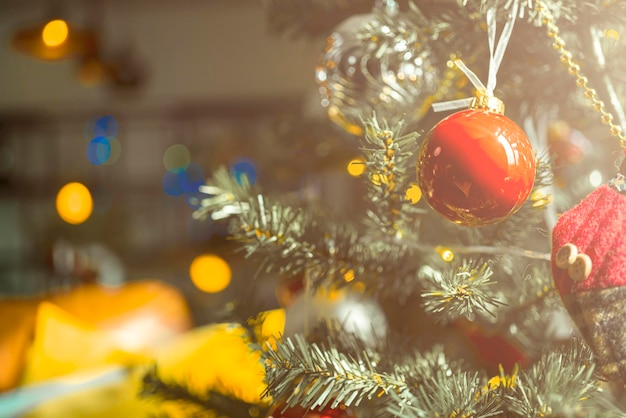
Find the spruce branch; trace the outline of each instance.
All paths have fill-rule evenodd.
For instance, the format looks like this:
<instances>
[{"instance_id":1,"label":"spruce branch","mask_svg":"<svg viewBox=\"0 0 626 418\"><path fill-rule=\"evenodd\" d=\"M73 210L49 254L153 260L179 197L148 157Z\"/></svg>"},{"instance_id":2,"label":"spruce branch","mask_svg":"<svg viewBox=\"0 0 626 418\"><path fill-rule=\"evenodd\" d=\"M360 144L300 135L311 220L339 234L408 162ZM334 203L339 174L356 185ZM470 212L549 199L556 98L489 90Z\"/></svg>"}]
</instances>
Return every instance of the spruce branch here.
<instances>
[{"instance_id":1,"label":"spruce branch","mask_svg":"<svg viewBox=\"0 0 626 418\"><path fill-rule=\"evenodd\" d=\"M435 321L448 323L463 316L472 319L477 315L488 315L495 316L493 309L506 304L500 300L493 289L495 282L491 281L493 271L488 263L472 260L465 260L459 265L442 272L433 269L427 266L423 267L420 273L420 278L423 282L422 286L424 290L422 294L423 305L426 312L432 314Z\"/></svg>"},{"instance_id":2,"label":"spruce branch","mask_svg":"<svg viewBox=\"0 0 626 418\"><path fill-rule=\"evenodd\" d=\"M409 391L406 384L401 378L392 374L376 371L374 363L365 351L353 357L339 351L329 339L327 346L306 342L302 336L296 335L292 338L286 338L277 344L275 348L268 345L265 355L266 377L268 382L266 393L277 399L281 399L290 407L298 405L308 409L323 406L337 407L338 405L353 406L359 405L365 400L372 400L385 394L394 393L401 397Z\"/></svg>"},{"instance_id":3,"label":"spruce branch","mask_svg":"<svg viewBox=\"0 0 626 418\"><path fill-rule=\"evenodd\" d=\"M300 274L309 266L317 272L311 283L314 288L322 284L330 286L343 286L356 278L373 289L402 292L409 295L416 287L414 281L409 279L415 275L414 263L410 262L414 255L408 244L394 239L372 242L351 222L340 221L321 209L308 206L292 206L259 193L244 180L241 185L222 167L200 190L209 195L202 202L202 207L193 214L197 218L210 217L214 219L231 218L232 232L231 238L239 242L247 257L253 256L262 261L262 268L266 272L275 271L281 273ZM394 280L397 276L404 280Z\"/></svg>"},{"instance_id":4,"label":"spruce branch","mask_svg":"<svg viewBox=\"0 0 626 418\"><path fill-rule=\"evenodd\" d=\"M400 237L409 226L411 217L416 212L405 196L407 191L414 176L414 156L417 152L419 144L417 133L403 134L403 123L399 123L391 129L385 120L380 124L374 115L370 120L364 122L365 128L365 134L361 148L367 169L368 200L372 203L372 208L367 211L368 219L372 222L373 230L380 230L390 236Z\"/></svg>"},{"instance_id":5,"label":"spruce branch","mask_svg":"<svg viewBox=\"0 0 626 418\"><path fill-rule=\"evenodd\" d=\"M498 397L491 393L481 396L480 391L484 381L477 372L476 373L462 371L447 376L440 373L434 378L426 380L423 385L419 387L414 401L409 404L400 402L396 405L391 405L388 410L392 415L407 418L442 417L490 417L500 415L502 410Z\"/></svg>"},{"instance_id":6,"label":"spruce branch","mask_svg":"<svg viewBox=\"0 0 626 418\"><path fill-rule=\"evenodd\" d=\"M187 386L182 383L163 380L159 374L157 365L153 365L143 376L141 389L139 395L142 398L146 398L157 399L162 402L175 402L187 405L187 411L190 417L199 416L205 416L206 412L211 411L217 416L236 418L263 416L266 411L266 407L262 405L251 404L232 397L226 396L218 392L211 391L200 396L191 392Z\"/></svg>"},{"instance_id":7,"label":"spruce branch","mask_svg":"<svg viewBox=\"0 0 626 418\"><path fill-rule=\"evenodd\" d=\"M405 396L402 398L391 392L390 400L387 404L387 412L395 416L411 418L424 417L485 417L494 416L502 412L500 393L494 390L479 372L463 370L460 365L447 359L441 346L436 346L431 350L424 353L417 353L414 358L395 366L396 373L403 375L409 385L412 397Z\"/></svg>"},{"instance_id":8,"label":"spruce branch","mask_svg":"<svg viewBox=\"0 0 626 418\"><path fill-rule=\"evenodd\" d=\"M207 196L200 200L200 208L195 211L192 215L194 219L205 219L210 216L211 220L218 220L225 219L237 214L241 213L247 209L245 201L248 199L253 189L246 175L240 177L240 182L232 176L225 167L222 166L215 171L212 178L204 185L200 186L199 191Z\"/></svg>"},{"instance_id":9,"label":"spruce branch","mask_svg":"<svg viewBox=\"0 0 626 418\"><path fill-rule=\"evenodd\" d=\"M304 210L300 208L296 208L276 202L260 194L259 194L248 199L247 210L241 212L238 219L239 229L233 234L233 238L241 242L248 257L254 254L259 257L266 257L266 261L273 263L267 265L267 271L274 270L281 272L290 272L295 273L303 271L307 261L315 250L315 245L303 239L307 224L311 222Z\"/></svg>"},{"instance_id":10,"label":"spruce branch","mask_svg":"<svg viewBox=\"0 0 626 418\"><path fill-rule=\"evenodd\" d=\"M594 376L594 366L592 352L580 340L574 339L569 347L564 347L552 352L544 354L541 359L528 370L520 373L515 386L507 398L509 410L523 417L568 416L575 416L585 411L589 402L589 398L597 394L599 389L598 382Z\"/></svg>"},{"instance_id":11,"label":"spruce branch","mask_svg":"<svg viewBox=\"0 0 626 418\"><path fill-rule=\"evenodd\" d=\"M579 22L587 17L591 16L597 19L600 17L607 23L611 22L613 23L624 22L624 20L617 16L612 16L612 13L618 13L625 10L623 5L618 2L563 0L540 1L551 13L555 18L573 23ZM540 25L541 17L536 8L537 4L537 0L516 0L519 4L518 18ZM480 0L479 6L480 10L486 10L490 8L496 8L499 12L503 14L509 11L513 3L513 0L504 1L496 0ZM465 7L470 6L474 6L477 1L467 0L457 0L457 3Z\"/></svg>"}]
</instances>

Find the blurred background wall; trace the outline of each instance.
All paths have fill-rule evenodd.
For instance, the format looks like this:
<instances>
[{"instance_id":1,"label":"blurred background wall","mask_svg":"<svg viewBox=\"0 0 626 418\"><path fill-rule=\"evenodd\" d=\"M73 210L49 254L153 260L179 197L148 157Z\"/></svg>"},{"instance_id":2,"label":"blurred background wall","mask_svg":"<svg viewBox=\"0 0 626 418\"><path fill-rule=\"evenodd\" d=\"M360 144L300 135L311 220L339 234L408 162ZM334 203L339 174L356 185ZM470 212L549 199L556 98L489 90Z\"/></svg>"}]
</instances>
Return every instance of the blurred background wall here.
<instances>
[{"instance_id":1,"label":"blurred background wall","mask_svg":"<svg viewBox=\"0 0 626 418\"><path fill-rule=\"evenodd\" d=\"M0 218L0 291L4 294L31 294L43 291L59 273L51 265L51 253L60 240L80 249L95 243L108 249L122 261L127 279L159 278L185 289L198 312L218 302L219 296L200 295L189 282L188 267L195 255L227 246L224 227L192 220L194 204L183 196L173 196L164 190L164 154L172 145L183 144L189 151L192 163L206 175L219 166L245 159L254 163L260 183L286 191L298 191L310 173L324 171L313 160L334 154L338 162L349 155L333 150L336 145L315 121L314 128L294 133L294 121L321 119L313 75L314 66L324 42L285 40L268 33L264 11L258 0L131 0L83 1L3 0L0 4ZM58 60L42 60L20 49L20 34L52 18L61 18L70 25L95 35L93 50ZM88 187L93 197L93 212L86 222L74 226L61 220L54 203L61 186L76 181ZM94 135L94 124L104 116L115 122L115 132L105 133L116 138L120 156L107 164L92 164L86 150ZM225 251L232 260L234 276L231 293L254 272L244 269L230 251ZM331 195L346 193L340 183L330 181L334 188L324 188L336 205L342 202Z\"/></svg>"}]
</instances>

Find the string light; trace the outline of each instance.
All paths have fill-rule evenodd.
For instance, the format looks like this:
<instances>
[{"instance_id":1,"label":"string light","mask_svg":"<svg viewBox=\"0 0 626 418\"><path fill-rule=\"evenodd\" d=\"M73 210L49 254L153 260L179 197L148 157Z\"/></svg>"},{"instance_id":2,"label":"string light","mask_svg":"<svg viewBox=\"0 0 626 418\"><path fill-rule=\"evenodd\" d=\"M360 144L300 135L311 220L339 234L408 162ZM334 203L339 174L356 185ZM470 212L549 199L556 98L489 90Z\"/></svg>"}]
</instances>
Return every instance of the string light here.
<instances>
[{"instance_id":1,"label":"string light","mask_svg":"<svg viewBox=\"0 0 626 418\"><path fill-rule=\"evenodd\" d=\"M358 157L353 159L349 162L347 166L347 170L350 175L354 177L357 177L364 173L366 168L365 162L363 158Z\"/></svg>"},{"instance_id":2,"label":"string light","mask_svg":"<svg viewBox=\"0 0 626 418\"><path fill-rule=\"evenodd\" d=\"M416 184L412 184L407 190L405 194L405 199L411 202L411 204L417 204L420 200L422 196L422 192L418 185Z\"/></svg>"},{"instance_id":3,"label":"string light","mask_svg":"<svg viewBox=\"0 0 626 418\"><path fill-rule=\"evenodd\" d=\"M68 38L69 33L69 29L67 24L64 20L57 19L49 22L45 25L42 31L42 39L45 45L49 47L57 47L65 43Z\"/></svg>"},{"instance_id":4,"label":"string light","mask_svg":"<svg viewBox=\"0 0 626 418\"><path fill-rule=\"evenodd\" d=\"M197 288L208 293L217 293L223 291L230 284L232 273L230 266L226 261L217 255L209 254L205 254L196 257L192 262L190 266L189 273L192 281Z\"/></svg>"},{"instance_id":5,"label":"string light","mask_svg":"<svg viewBox=\"0 0 626 418\"><path fill-rule=\"evenodd\" d=\"M450 248L442 246L437 246L435 249L443 261L448 262L450 262L454 260L454 254Z\"/></svg>"},{"instance_id":6,"label":"string light","mask_svg":"<svg viewBox=\"0 0 626 418\"><path fill-rule=\"evenodd\" d=\"M87 187L80 183L76 182L72 182L67 184L60 189L57 195L56 202L57 211L59 215L65 222L76 225L85 222L90 216L93 210L93 200L90 192Z\"/></svg>"}]
</instances>

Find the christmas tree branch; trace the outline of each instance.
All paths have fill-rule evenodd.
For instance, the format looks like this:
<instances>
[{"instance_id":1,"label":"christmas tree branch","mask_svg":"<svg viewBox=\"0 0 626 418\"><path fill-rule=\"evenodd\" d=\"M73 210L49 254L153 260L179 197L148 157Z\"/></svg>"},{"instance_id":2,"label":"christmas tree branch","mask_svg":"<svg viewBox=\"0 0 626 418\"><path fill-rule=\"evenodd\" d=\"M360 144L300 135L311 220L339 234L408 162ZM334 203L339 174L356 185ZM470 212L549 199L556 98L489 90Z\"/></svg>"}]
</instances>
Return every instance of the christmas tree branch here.
<instances>
[{"instance_id":1,"label":"christmas tree branch","mask_svg":"<svg viewBox=\"0 0 626 418\"><path fill-rule=\"evenodd\" d=\"M400 236L409 224L409 217L413 212L405 197L411 178L408 173L414 165L413 157L416 153L419 145L416 132L402 136L402 123L391 129L384 121L381 126L374 116L369 121L365 122L365 134L361 150L364 156L367 172L368 199L374 206L367 212L368 218L374 223L372 230L381 230L391 236Z\"/></svg>"},{"instance_id":2,"label":"christmas tree branch","mask_svg":"<svg viewBox=\"0 0 626 418\"><path fill-rule=\"evenodd\" d=\"M233 233L233 238L244 244L246 256L255 255L259 257L266 257L266 265L267 271L274 270L295 274L303 271L307 261L311 259L316 249L315 245L304 238L305 230L312 221L304 210L274 202L259 194L248 201L247 210L241 212L237 220L239 228Z\"/></svg>"},{"instance_id":3,"label":"christmas tree branch","mask_svg":"<svg viewBox=\"0 0 626 418\"><path fill-rule=\"evenodd\" d=\"M178 382L170 382L163 380L160 376L156 365L149 369L143 377L141 390L139 394L140 398L146 398L157 399L162 402L175 402L187 405L189 416L203 415L210 411L217 416L236 418L251 417L256 417L264 415L266 411L266 406L247 403L238 399L227 396L215 391L211 391L201 396L191 392L187 386Z\"/></svg>"},{"instance_id":4,"label":"christmas tree branch","mask_svg":"<svg viewBox=\"0 0 626 418\"><path fill-rule=\"evenodd\" d=\"M401 396L408 391L406 384L400 377L388 373L376 372L374 365L365 352L356 357L349 356L340 351L329 342L328 347L306 342L302 336L296 334L293 339L287 338L277 344L275 348L268 345L265 355L267 386L267 393L275 399L283 400L288 406L301 406L308 409L323 406L336 407L341 404L347 406L358 405L365 400L370 400L392 392Z\"/></svg>"},{"instance_id":5,"label":"christmas tree branch","mask_svg":"<svg viewBox=\"0 0 626 418\"><path fill-rule=\"evenodd\" d=\"M443 272L427 267L422 268L419 276L422 282L422 298L425 311L433 316L435 321L448 323L462 317L473 319L476 314L487 315L495 315L493 309L505 304L498 297L494 288L495 282L490 280L493 272L488 263L472 261L464 261L459 265Z\"/></svg>"},{"instance_id":6,"label":"christmas tree branch","mask_svg":"<svg viewBox=\"0 0 626 418\"><path fill-rule=\"evenodd\" d=\"M411 287L400 287L415 282L408 279L414 276L414 264L408 261L413 254L406 243L395 240L370 242L349 222L338 222L328 214L318 209L290 206L256 193L247 183L240 184L227 173L225 169L221 169L200 189L209 196L202 200L202 207L194 214L196 218L210 217L214 219L222 219L227 216L232 216L233 233L232 238L240 242L247 256L254 256L263 261L265 271L296 274L302 273L307 265L318 272L311 284L314 288L321 284L342 286L355 278L375 288L410 293ZM402 280L394 281L395 277L407 278L407 284Z\"/></svg>"},{"instance_id":7,"label":"christmas tree branch","mask_svg":"<svg viewBox=\"0 0 626 418\"><path fill-rule=\"evenodd\" d=\"M442 417L489 417L496 416L502 413L502 408L499 402L499 397L490 391L482 396L481 391L484 381L479 374L463 371L458 371L449 376L439 372L436 377L425 380L422 385L417 388L414 398L408 403L394 394L390 396L397 402L388 406L388 412L394 416L400 416L405 418Z\"/></svg>"},{"instance_id":8,"label":"christmas tree branch","mask_svg":"<svg viewBox=\"0 0 626 418\"><path fill-rule=\"evenodd\" d=\"M556 351L547 353L535 364L529 370L521 372L510 394L506 396L509 410L523 417L558 416L570 416L579 414L584 411L589 403L589 399L599 391L598 381L594 378L594 366L592 352L579 340L573 340L571 346L562 348Z\"/></svg>"},{"instance_id":9,"label":"christmas tree branch","mask_svg":"<svg viewBox=\"0 0 626 418\"><path fill-rule=\"evenodd\" d=\"M193 219L205 219L209 217L214 220L219 220L228 218L235 214L239 214L246 210L246 201L252 193L253 189L246 176L242 176L240 182L235 179L228 171L225 167L220 167L214 172L210 182L207 184L200 186L199 191L207 196L200 201L200 208L193 213Z\"/></svg>"},{"instance_id":10,"label":"christmas tree branch","mask_svg":"<svg viewBox=\"0 0 626 418\"><path fill-rule=\"evenodd\" d=\"M588 17L592 17L596 19L602 18L604 23L622 23L626 22L623 18L624 5L619 2L563 0L555 1L541 1L546 9L550 11L555 18L575 23ZM519 2L519 18L534 22L539 25L542 17L536 8L538 1L533 0L514 0ZM496 0L480 0L480 6L481 10L486 10L489 8L495 8L503 12L510 10L513 0L503 2ZM463 6L472 6L477 2L474 0L458 0L458 3ZM614 16L615 12L621 16Z\"/></svg>"},{"instance_id":11,"label":"christmas tree branch","mask_svg":"<svg viewBox=\"0 0 626 418\"><path fill-rule=\"evenodd\" d=\"M409 417L443 417L478 416L485 417L497 415L502 409L498 402L498 395L482 376L477 372L463 370L460 365L446 358L441 346L435 346L432 350L422 353L416 353L413 357L395 366L396 374L404 375L411 391L411 397L400 397L392 392L386 401L387 413L394 416Z\"/></svg>"}]
</instances>

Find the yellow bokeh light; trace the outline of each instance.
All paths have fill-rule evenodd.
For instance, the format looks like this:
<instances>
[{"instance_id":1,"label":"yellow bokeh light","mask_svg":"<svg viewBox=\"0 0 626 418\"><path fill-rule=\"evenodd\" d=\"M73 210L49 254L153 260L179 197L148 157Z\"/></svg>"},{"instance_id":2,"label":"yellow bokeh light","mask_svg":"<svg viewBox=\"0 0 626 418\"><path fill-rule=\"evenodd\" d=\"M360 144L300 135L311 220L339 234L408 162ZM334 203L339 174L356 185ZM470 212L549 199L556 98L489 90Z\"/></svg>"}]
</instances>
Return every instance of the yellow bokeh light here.
<instances>
[{"instance_id":1,"label":"yellow bokeh light","mask_svg":"<svg viewBox=\"0 0 626 418\"><path fill-rule=\"evenodd\" d=\"M441 246L437 246L435 249L440 256L442 260L446 262L450 262L454 260L454 255L453 251L449 248Z\"/></svg>"},{"instance_id":2,"label":"yellow bokeh light","mask_svg":"<svg viewBox=\"0 0 626 418\"><path fill-rule=\"evenodd\" d=\"M348 163L347 168L348 173L352 176L357 177L364 173L366 168L364 160L361 158L354 158Z\"/></svg>"},{"instance_id":3,"label":"yellow bokeh light","mask_svg":"<svg viewBox=\"0 0 626 418\"><path fill-rule=\"evenodd\" d=\"M60 189L57 195L56 202L57 211L60 217L66 222L72 224L80 224L86 221L90 216L93 210L93 200L90 192L87 187L80 183L76 182L72 182L67 184Z\"/></svg>"},{"instance_id":4,"label":"yellow bokeh light","mask_svg":"<svg viewBox=\"0 0 626 418\"><path fill-rule=\"evenodd\" d=\"M409 201L413 204L415 204L419 202L422 196L422 192L418 185L416 184L412 184L407 190L405 194L405 199Z\"/></svg>"},{"instance_id":5,"label":"yellow bokeh light","mask_svg":"<svg viewBox=\"0 0 626 418\"><path fill-rule=\"evenodd\" d=\"M192 261L189 272L192 281L197 288L208 293L217 293L222 291L230 284L232 273L230 266L224 259L216 255L205 254L198 256Z\"/></svg>"},{"instance_id":6,"label":"yellow bokeh light","mask_svg":"<svg viewBox=\"0 0 626 418\"><path fill-rule=\"evenodd\" d=\"M61 45L67 40L69 33L69 29L67 24L65 21L56 19L49 22L44 26L42 33L42 39L45 45L49 47L56 47Z\"/></svg>"}]
</instances>

